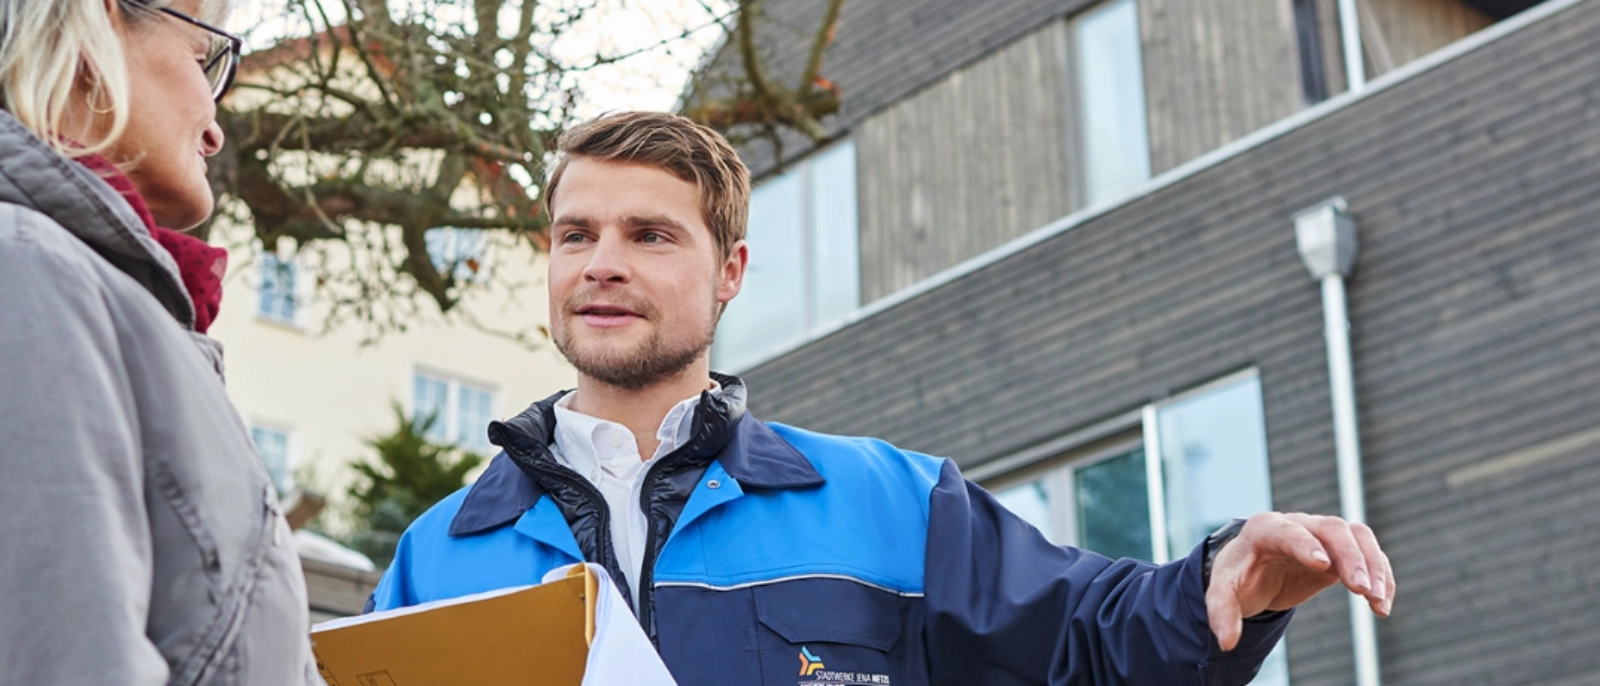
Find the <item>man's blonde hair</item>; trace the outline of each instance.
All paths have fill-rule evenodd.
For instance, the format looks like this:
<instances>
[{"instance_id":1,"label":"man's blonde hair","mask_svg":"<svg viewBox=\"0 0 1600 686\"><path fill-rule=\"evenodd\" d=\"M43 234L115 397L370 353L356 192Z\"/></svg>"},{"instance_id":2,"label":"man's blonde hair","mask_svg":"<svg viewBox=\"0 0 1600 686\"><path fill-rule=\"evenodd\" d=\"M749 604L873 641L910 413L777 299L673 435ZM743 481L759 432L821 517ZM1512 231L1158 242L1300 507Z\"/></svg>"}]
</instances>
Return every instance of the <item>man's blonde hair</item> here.
<instances>
[{"instance_id":1,"label":"man's blonde hair","mask_svg":"<svg viewBox=\"0 0 1600 686\"><path fill-rule=\"evenodd\" d=\"M735 244L746 236L750 195L749 172L727 140L717 132L683 117L663 112L634 111L607 114L565 132L557 142L558 160L550 175L543 197L546 212L552 215L551 207L564 171L571 158L581 157L604 161L644 164L660 168L678 178L695 184L699 191L702 217L711 232L722 257L727 257Z\"/></svg>"},{"instance_id":2,"label":"man's blonde hair","mask_svg":"<svg viewBox=\"0 0 1600 686\"><path fill-rule=\"evenodd\" d=\"M130 83L121 42L103 0L0 0L0 107L14 116L22 125L61 152L73 156L104 151L120 137L127 127ZM78 83L89 84L88 107L111 115L111 126L90 140L69 140L67 136L84 136L83 132L64 132L65 118ZM168 5L171 0L116 0L129 23L156 20L155 9ZM202 4L207 19L218 21L227 14L231 0L205 0Z\"/></svg>"}]
</instances>

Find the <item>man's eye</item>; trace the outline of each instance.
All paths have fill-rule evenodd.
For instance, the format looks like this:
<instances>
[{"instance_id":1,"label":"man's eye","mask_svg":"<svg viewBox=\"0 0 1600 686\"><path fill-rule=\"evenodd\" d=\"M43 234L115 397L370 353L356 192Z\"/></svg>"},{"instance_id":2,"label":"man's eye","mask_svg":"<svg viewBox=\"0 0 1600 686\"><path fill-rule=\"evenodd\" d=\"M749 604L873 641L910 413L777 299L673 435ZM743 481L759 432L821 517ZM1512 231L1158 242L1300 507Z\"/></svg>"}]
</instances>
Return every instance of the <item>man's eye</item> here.
<instances>
[{"instance_id":1,"label":"man's eye","mask_svg":"<svg viewBox=\"0 0 1600 686\"><path fill-rule=\"evenodd\" d=\"M646 232L640 239L647 243L657 243L665 240L665 237L656 232Z\"/></svg>"},{"instance_id":2,"label":"man's eye","mask_svg":"<svg viewBox=\"0 0 1600 686\"><path fill-rule=\"evenodd\" d=\"M586 238L581 233L571 232L560 236L560 243L577 243L582 241Z\"/></svg>"}]
</instances>

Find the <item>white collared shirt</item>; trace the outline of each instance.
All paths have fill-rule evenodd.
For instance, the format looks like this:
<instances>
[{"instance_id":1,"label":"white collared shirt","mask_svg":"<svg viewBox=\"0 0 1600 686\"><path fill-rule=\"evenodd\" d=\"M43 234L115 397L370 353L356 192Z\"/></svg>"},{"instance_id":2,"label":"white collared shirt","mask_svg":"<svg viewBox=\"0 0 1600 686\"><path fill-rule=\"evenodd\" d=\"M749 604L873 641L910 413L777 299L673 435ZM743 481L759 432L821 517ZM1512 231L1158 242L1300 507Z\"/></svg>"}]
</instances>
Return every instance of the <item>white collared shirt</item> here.
<instances>
[{"instance_id":1,"label":"white collared shirt","mask_svg":"<svg viewBox=\"0 0 1600 686\"><path fill-rule=\"evenodd\" d=\"M614 551L636 604L639 594L639 582L644 557L648 524L647 513L639 504L644 477L653 463L688 442L692 435L694 412L700 400L699 394L675 404L665 416L657 432L659 445L649 460L643 460L632 432L624 425L580 413L569 408L576 393L569 393L555 404L556 425L551 449L555 458L589 480L602 494L609 510L611 535ZM711 393L720 394L723 388L713 380Z\"/></svg>"}]
</instances>

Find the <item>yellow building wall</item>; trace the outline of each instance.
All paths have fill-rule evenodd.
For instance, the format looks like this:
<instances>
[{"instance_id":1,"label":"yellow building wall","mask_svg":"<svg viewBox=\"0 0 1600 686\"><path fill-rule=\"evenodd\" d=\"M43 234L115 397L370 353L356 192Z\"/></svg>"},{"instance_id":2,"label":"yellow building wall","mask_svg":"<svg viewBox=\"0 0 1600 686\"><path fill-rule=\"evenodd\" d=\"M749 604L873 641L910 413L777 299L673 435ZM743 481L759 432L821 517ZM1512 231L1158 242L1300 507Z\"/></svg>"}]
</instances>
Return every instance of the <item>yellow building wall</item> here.
<instances>
[{"instance_id":1,"label":"yellow building wall","mask_svg":"<svg viewBox=\"0 0 1600 686\"><path fill-rule=\"evenodd\" d=\"M548 341L537 351L458 323L446 323L430 302L421 303L422 316L404 333L389 333L373 345L361 345L362 326L352 322L322 334L327 309L314 298L302 305L297 327L258 317L259 260L246 248L232 248L221 313L210 332L226 347L227 383L230 394L246 423L284 431L289 435L289 461L298 486L324 494L330 502L321 524L338 533L351 524L338 515L347 505L345 493L352 481L351 461L370 457L364 438L394 430L393 401L412 412L413 375L418 371L461 380L493 391L491 416L508 417L554 392L575 385L575 374ZM485 325L504 331L532 331L547 321L547 295L543 287L546 259L525 245L492 253L492 265L505 280L526 283L522 289L495 288L469 296L463 304ZM241 241L216 241L223 244L250 245L246 233ZM301 267L300 281L309 280L312 271ZM240 239L239 230L215 229Z\"/></svg>"}]
</instances>

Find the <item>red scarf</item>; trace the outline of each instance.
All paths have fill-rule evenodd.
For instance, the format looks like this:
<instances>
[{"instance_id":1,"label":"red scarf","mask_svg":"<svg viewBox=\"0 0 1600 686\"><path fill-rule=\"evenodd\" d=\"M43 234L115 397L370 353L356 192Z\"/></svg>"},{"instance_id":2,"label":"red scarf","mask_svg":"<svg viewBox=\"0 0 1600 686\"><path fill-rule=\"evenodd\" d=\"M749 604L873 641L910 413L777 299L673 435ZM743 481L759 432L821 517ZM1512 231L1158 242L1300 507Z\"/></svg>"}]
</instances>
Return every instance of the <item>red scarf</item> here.
<instances>
[{"instance_id":1,"label":"red scarf","mask_svg":"<svg viewBox=\"0 0 1600 686\"><path fill-rule=\"evenodd\" d=\"M102 178L125 199L158 243L172 255L179 269L182 281L194 305L195 315L194 330L204 334L218 315L222 293L222 280L226 270L228 255L226 250L211 245L193 236L157 226L144 200L129 178L107 159L95 153L75 160Z\"/></svg>"}]
</instances>

